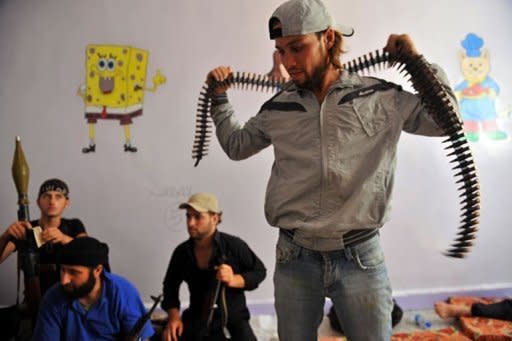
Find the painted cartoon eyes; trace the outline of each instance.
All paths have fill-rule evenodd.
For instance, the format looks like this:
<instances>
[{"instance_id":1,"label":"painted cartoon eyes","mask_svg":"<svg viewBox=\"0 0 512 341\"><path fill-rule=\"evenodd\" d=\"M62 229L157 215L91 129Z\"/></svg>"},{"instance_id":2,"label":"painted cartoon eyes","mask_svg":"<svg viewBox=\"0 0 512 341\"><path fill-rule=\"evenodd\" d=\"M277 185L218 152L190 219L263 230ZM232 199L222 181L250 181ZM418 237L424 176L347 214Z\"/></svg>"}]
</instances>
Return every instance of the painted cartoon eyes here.
<instances>
[{"instance_id":1,"label":"painted cartoon eyes","mask_svg":"<svg viewBox=\"0 0 512 341\"><path fill-rule=\"evenodd\" d=\"M98 62L98 69L101 71L105 71L103 70L109 71L113 71L115 68L115 60L112 58L108 59L102 58L100 58Z\"/></svg>"}]
</instances>

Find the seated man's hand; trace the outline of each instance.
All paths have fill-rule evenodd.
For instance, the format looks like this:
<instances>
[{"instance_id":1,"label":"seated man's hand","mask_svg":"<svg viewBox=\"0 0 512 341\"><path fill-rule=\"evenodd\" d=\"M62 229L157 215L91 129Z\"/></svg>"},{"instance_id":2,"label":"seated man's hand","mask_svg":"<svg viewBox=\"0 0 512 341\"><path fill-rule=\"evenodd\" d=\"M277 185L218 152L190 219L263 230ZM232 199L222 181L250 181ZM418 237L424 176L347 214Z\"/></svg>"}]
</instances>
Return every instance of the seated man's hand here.
<instances>
[{"instance_id":1,"label":"seated man's hand","mask_svg":"<svg viewBox=\"0 0 512 341\"><path fill-rule=\"evenodd\" d=\"M9 226L5 232L5 234L12 238L17 240L21 240L26 239L26 232L27 230L32 228L31 224L29 222L25 221L18 221L13 223Z\"/></svg>"},{"instance_id":2,"label":"seated man's hand","mask_svg":"<svg viewBox=\"0 0 512 341\"><path fill-rule=\"evenodd\" d=\"M217 267L217 273L216 278L220 281L224 283L229 286L232 281L233 281L234 277L234 273L232 267L226 264L222 264Z\"/></svg>"},{"instance_id":3,"label":"seated man's hand","mask_svg":"<svg viewBox=\"0 0 512 341\"><path fill-rule=\"evenodd\" d=\"M64 234L61 230L56 227L51 227L43 230L41 234L43 241L52 243L53 244L66 244L70 242L70 241L74 239Z\"/></svg>"},{"instance_id":4,"label":"seated man's hand","mask_svg":"<svg viewBox=\"0 0 512 341\"><path fill-rule=\"evenodd\" d=\"M168 322L162 334L162 341L178 341L180 336L182 335L183 329L183 323L180 317L172 316L175 314L171 314L169 318Z\"/></svg>"},{"instance_id":5,"label":"seated man's hand","mask_svg":"<svg viewBox=\"0 0 512 341\"><path fill-rule=\"evenodd\" d=\"M243 276L239 274L235 274L231 266L227 264L221 264L216 268L217 270L216 278L220 281L224 283L229 287L234 288L245 288L245 280Z\"/></svg>"}]
</instances>

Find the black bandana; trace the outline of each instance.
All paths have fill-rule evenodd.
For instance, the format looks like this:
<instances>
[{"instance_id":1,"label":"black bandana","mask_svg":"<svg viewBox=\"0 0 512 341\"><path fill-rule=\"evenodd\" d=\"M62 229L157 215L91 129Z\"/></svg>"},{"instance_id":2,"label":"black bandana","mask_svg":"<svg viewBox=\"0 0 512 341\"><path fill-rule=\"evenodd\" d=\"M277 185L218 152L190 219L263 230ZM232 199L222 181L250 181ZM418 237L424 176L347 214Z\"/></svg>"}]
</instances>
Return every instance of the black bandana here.
<instances>
[{"instance_id":1,"label":"black bandana","mask_svg":"<svg viewBox=\"0 0 512 341\"><path fill-rule=\"evenodd\" d=\"M40 187L38 197L39 197L43 194L49 191L56 191L61 193L67 198L69 198L69 190L67 184L63 181L59 179L53 178L55 179L50 179L45 181Z\"/></svg>"}]
</instances>

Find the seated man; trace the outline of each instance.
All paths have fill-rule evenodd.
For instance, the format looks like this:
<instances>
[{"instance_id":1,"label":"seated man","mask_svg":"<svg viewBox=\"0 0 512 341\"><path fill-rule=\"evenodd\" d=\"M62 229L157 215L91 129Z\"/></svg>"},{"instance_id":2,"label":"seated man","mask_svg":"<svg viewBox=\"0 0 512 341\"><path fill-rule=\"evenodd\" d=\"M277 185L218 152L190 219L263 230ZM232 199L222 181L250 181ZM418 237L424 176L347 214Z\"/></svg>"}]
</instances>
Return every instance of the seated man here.
<instances>
[{"instance_id":1,"label":"seated man","mask_svg":"<svg viewBox=\"0 0 512 341\"><path fill-rule=\"evenodd\" d=\"M62 247L58 255L58 259L61 269L60 283L55 285L47 291L41 304L34 332L34 341L73 340L124 340L132 331L138 320L145 315L146 310L135 287L125 279L104 270L104 265L108 263L108 246L91 237L84 237L75 239ZM153 335L153 328L148 321L140 333L140 337L147 339Z\"/></svg>"},{"instance_id":2,"label":"seated man","mask_svg":"<svg viewBox=\"0 0 512 341\"><path fill-rule=\"evenodd\" d=\"M60 247L77 237L86 236L86 232L83 223L78 219L66 219L61 216L70 203L68 185L60 179L48 179L40 187L37 202L40 212L40 218L29 222L23 221L13 222L0 237L0 264L16 251L23 255L28 248L27 233L32 233L32 227L41 227L40 240L43 244L35 252L39 259L38 264L35 268L39 270L38 274L30 273L25 275L25 270L22 266L26 282L29 278L38 278L30 285L25 285L25 299L20 306L13 306L6 310L0 310L0 328L5 333L8 327L11 335L16 335L17 340L26 340L30 339L40 299L51 286L59 281L59 270L56 264L56 253Z\"/></svg>"},{"instance_id":3,"label":"seated man","mask_svg":"<svg viewBox=\"0 0 512 341\"><path fill-rule=\"evenodd\" d=\"M438 315L443 318L458 317L480 317L504 320L512 321L512 299L505 299L495 303L474 303L470 306L465 305L461 305L443 302L439 302L435 303L435 310Z\"/></svg>"},{"instance_id":4,"label":"seated man","mask_svg":"<svg viewBox=\"0 0 512 341\"><path fill-rule=\"evenodd\" d=\"M30 222L18 221L12 223L0 237L0 264L9 257L25 240L27 231L33 227L40 226L42 230L41 234L41 238L44 243L39 249L40 271L39 278L40 276L41 295L43 295L51 286L59 281L59 270L56 265L55 257L57 252L61 246L68 243L76 237L86 236L86 232L83 224L79 219L66 219L62 217L63 212L70 205L68 185L60 179L48 179L40 187L37 202L41 215L39 219Z\"/></svg>"},{"instance_id":5,"label":"seated man","mask_svg":"<svg viewBox=\"0 0 512 341\"><path fill-rule=\"evenodd\" d=\"M263 264L245 242L234 236L218 231L217 226L221 221L221 213L216 197L208 193L198 193L191 196L187 202L180 205L179 209L186 209L186 216L189 239L177 246L172 255L164 281L162 308L168 312L169 319L162 335L163 341L192 340L202 340L207 335L209 340L224 340L230 336L232 341L249 341L257 340L249 324L250 315L246 305L244 290L253 290L262 282L266 275L266 270ZM180 318L179 288L182 282L186 282L190 292L190 305Z\"/></svg>"}]
</instances>

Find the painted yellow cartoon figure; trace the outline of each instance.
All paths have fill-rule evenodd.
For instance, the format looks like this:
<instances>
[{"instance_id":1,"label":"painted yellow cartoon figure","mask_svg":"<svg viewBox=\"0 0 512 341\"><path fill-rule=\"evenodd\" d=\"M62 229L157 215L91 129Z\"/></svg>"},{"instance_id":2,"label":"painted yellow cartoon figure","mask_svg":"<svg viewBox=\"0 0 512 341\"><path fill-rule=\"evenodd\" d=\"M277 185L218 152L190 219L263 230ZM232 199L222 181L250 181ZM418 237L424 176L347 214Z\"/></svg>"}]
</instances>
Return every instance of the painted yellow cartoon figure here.
<instances>
[{"instance_id":1,"label":"painted yellow cartoon figure","mask_svg":"<svg viewBox=\"0 0 512 341\"><path fill-rule=\"evenodd\" d=\"M150 89L145 87L148 58L149 55L147 51L129 46L109 45L88 45L86 49L86 83L79 88L77 94L83 99L85 106L85 117L89 125L89 145L81 150L84 154L96 151L95 135L95 125L99 119L119 120L120 125L124 127L125 142L124 147L124 152L136 152L137 148L131 144L131 134L129 126L132 122L132 118L142 115L143 109L144 91L155 92L158 87L166 82L166 78L158 70L153 77L153 85Z\"/></svg>"}]
</instances>

